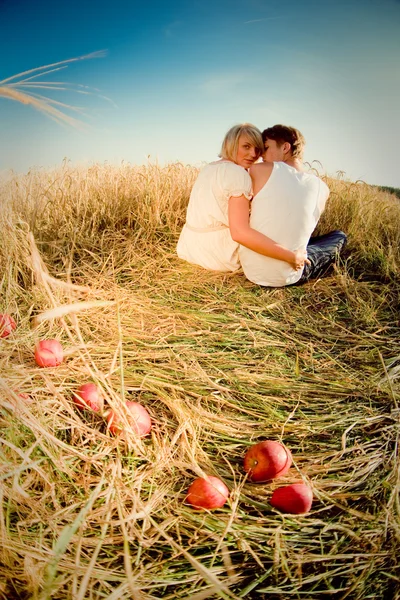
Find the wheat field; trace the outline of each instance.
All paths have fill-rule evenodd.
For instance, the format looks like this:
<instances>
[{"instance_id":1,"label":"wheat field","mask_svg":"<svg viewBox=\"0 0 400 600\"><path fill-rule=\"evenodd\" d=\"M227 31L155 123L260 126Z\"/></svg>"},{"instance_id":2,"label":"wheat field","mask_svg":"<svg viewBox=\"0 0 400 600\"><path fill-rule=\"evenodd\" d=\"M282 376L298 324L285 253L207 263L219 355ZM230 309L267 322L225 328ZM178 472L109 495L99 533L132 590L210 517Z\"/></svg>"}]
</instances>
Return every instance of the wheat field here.
<instances>
[{"instance_id":1,"label":"wheat field","mask_svg":"<svg viewBox=\"0 0 400 600\"><path fill-rule=\"evenodd\" d=\"M328 598L356 600L400 598L399 542L400 538L399 386L400 344L399 327L400 205L396 197L360 182L326 179L332 193L317 233L340 227L348 234L348 246L339 265L323 279L287 289L259 288L239 274L214 274L180 261L174 252L197 168L181 164L73 167L67 162L54 171L34 170L23 176L11 174L0 183L0 238L1 312L13 315L18 328L0 342L1 505L0 520L0 597L7 599L179 599L234 598L283 600ZM153 417L152 434L140 440L132 431L123 438L110 435L103 414L78 411L71 400L75 388L91 380L103 390L105 411L130 399L142 403ZM282 480L257 485L246 480L242 462L246 449L263 438L281 441L292 451L294 464ZM216 511L195 511L185 503L186 490L195 477L207 474L219 476L231 490L228 504ZM310 513L295 516L280 513L268 503L274 489L283 484L303 480L313 487L314 501ZM66 359L59 367L39 368L32 357L36 341L54 337L62 343Z\"/></svg>"}]
</instances>

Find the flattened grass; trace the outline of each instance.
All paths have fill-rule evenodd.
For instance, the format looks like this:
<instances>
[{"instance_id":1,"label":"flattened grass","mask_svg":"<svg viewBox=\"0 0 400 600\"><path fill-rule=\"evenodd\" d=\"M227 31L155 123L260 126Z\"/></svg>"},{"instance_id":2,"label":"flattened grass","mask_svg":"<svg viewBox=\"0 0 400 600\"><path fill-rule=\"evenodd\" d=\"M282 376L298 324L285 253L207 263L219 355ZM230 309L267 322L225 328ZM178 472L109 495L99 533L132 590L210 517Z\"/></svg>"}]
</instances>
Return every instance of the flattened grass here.
<instances>
[{"instance_id":1,"label":"flattened grass","mask_svg":"<svg viewBox=\"0 0 400 600\"><path fill-rule=\"evenodd\" d=\"M251 285L243 276L209 273L180 261L174 251L196 169L182 165L134 167L125 164L118 168L95 166L84 172L66 165L55 173L36 172L4 182L1 191L3 236L0 242L2 312L12 313L19 323L15 334L0 341L1 504L0 521L0 592L4 598L102 599L202 598L397 598L400 589L399 552L400 527L398 438L399 434L399 251L400 211L398 199L363 184L329 181L333 194L318 231L340 227L349 233L349 246L341 264L330 276L302 287L272 290ZM150 437L138 441L133 434L124 441L110 437L102 416L77 412L70 399L74 388L85 381L95 381L103 390L106 408L129 398L145 404L155 422ZM242 460L247 446L266 437L283 441L293 452L294 465L287 476L271 484L250 484L243 475ZM195 512L183 502L191 479L205 472L221 477L232 491L229 505L212 513ZM279 514L267 503L277 485L304 479L313 486L315 501L309 515L291 516ZM56 369L40 369L33 363L33 343L44 336L62 340L67 359ZM85 301L90 307L33 325L34 317L53 308ZM30 393L30 401L19 398L18 392ZM42 263L29 238L32 232Z\"/></svg>"}]
</instances>

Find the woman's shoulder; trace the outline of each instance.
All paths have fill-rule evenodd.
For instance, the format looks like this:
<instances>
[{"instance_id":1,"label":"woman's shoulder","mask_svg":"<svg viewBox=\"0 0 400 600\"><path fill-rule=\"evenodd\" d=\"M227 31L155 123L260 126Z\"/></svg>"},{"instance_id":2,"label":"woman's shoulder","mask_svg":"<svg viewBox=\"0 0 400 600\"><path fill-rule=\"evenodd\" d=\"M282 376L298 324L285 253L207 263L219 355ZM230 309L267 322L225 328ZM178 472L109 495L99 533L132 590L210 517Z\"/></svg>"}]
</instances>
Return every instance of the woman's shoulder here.
<instances>
[{"instance_id":1,"label":"woman's shoulder","mask_svg":"<svg viewBox=\"0 0 400 600\"><path fill-rule=\"evenodd\" d=\"M222 159L209 163L209 165L208 166L216 168L221 170L225 170L237 172L245 172L246 174L246 170L242 167L232 161L223 159Z\"/></svg>"},{"instance_id":2,"label":"woman's shoulder","mask_svg":"<svg viewBox=\"0 0 400 600\"><path fill-rule=\"evenodd\" d=\"M214 179L222 184L227 181L232 181L246 183L251 180L247 171L242 167L231 161L223 160L208 163L202 170L202 178L210 178Z\"/></svg>"}]
</instances>

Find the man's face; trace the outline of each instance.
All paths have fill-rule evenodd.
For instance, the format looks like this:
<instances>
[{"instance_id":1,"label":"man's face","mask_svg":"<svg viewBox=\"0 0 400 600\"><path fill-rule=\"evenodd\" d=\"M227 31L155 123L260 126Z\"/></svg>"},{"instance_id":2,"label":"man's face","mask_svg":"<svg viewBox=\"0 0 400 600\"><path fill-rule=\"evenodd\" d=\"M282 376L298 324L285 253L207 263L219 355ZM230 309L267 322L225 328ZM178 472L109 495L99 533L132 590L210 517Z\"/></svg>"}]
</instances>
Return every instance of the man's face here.
<instances>
[{"instance_id":1,"label":"man's face","mask_svg":"<svg viewBox=\"0 0 400 600\"><path fill-rule=\"evenodd\" d=\"M284 160L284 146L283 144L279 146L275 140L270 139L266 139L264 146L265 149L262 158L264 162L276 162Z\"/></svg>"},{"instance_id":2,"label":"man's face","mask_svg":"<svg viewBox=\"0 0 400 600\"><path fill-rule=\"evenodd\" d=\"M247 169L256 161L259 156L259 152L246 135L242 134L239 138L238 143L237 157L235 162L239 165Z\"/></svg>"}]
</instances>

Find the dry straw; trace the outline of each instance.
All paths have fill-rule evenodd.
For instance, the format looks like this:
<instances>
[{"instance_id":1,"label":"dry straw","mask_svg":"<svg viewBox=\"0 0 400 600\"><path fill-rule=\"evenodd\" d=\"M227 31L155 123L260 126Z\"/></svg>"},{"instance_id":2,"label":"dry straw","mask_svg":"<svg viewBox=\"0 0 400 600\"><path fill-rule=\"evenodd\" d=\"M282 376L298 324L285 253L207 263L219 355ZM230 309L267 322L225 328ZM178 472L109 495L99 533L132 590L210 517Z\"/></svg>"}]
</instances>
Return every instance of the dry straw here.
<instances>
[{"instance_id":1,"label":"dry straw","mask_svg":"<svg viewBox=\"0 0 400 600\"><path fill-rule=\"evenodd\" d=\"M83 60L105 57L106 51L98 51L89 54L31 69L12 76L0 81L0 97L10 99L26 105L32 106L60 124L64 124L78 128L85 128L82 120L71 116L64 110L85 114L81 108L55 100L38 92L37 90L51 91L73 91L74 93L86 95L96 93L96 95L112 103L112 101L98 93L98 90L93 90L81 84L72 84L61 81L43 80L42 78L56 72L66 69L71 63Z\"/></svg>"},{"instance_id":2,"label":"dry straw","mask_svg":"<svg viewBox=\"0 0 400 600\"><path fill-rule=\"evenodd\" d=\"M65 164L54 172L31 171L27 176L11 176L2 184L0 221L1 311L13 314L19 324L15 333L0 341L0 418L1 432L0 593L3 598L109 599L302 598L395 598L400 588L399 553L400 528L398 439L399 357L399 245L400 209L397 199L364 184L329 180L332 194L319 231L340 227L349 233L347 256L331 275L305 286L278 290L257 288L240 275L211 274L179 261L174 250L197 169L180 164L134 167L126 163L118 167L94 165L85 171ZM138 441L133 433L123 440L111 436L102 415L78 412L72 403L73 390L86 381L95 381L104 393L105 408L120 407L127 398L143 403L152 415L153 429L149 437ZM293 452L294 465L283 481L255 486L245 480L241 461L249 445L266 437L283 441ZM195 476L205 473L219 475L231 489L230 503L214 513L199 513L184 504L186 489ZM303 516L280 515L267 502L277 485L303 479L313 486L315 500L311 513ZM32 360L34 343L45 336L61 340L67 359L57 368L39 369ZM21 391L30 395L30 402L18 396Z\"/></svg>"}]
</instances>

